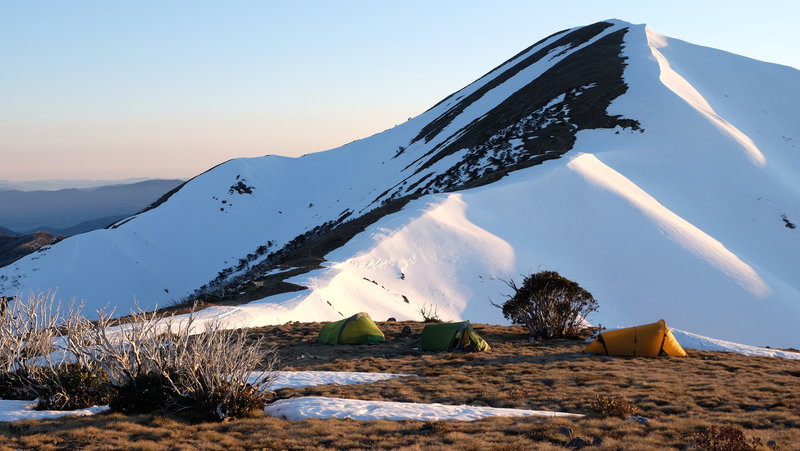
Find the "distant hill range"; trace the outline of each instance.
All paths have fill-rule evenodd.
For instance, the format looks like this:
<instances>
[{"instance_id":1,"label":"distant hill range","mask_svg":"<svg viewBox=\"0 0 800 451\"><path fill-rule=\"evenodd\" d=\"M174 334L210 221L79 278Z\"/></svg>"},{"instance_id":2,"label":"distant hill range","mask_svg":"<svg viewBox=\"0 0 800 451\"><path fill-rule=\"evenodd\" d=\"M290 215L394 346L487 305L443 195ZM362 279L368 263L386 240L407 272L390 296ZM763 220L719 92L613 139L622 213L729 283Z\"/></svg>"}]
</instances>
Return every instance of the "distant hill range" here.
<instances>
[{"instance_id":1,"label":"distant hill range","mask_svg":"<svg viewBox=\"0 0 800 451\"><path fill-rule=\"evenodd\" d=\"M12 181L0 179L0 190L39 191L50 191L75 188L77 189L116 185L131 184L140 182L154 180L150 178L140 177L138 178L132 178L116 180L81 180L69 179L71 180L59 179L36 180L30 181Z\"/></svg>"},{"instance_id":2,"label":"distant hill range","mask_svg":"<svg viewBox=\"0 0 800 451\"><path fill-rule=\"evenodd\" d=\"M183 180L148 180L142 182L85 188L73 188L50 191L44 190L29 191L0 189L0 231L8 235L25 235L39 231L45 231L59 235L70 236L103 227L120 219L131 215L145 208L167 192L180 185Z\"/></svg>"},{"instance_id":3,"label":"distant hill range","mask_svg":"<svg viewBox=\"0 0 800 451\"><path fill-rule=\"evenodd\" d=\"M0 267L7 265L26 255L66 237L102 228L145 209L166 193L182 184L183 180L149 180L131 183L127 180L114 185L84 188L25 191L21 189L5 189L11 182L0 181ZM18 182L13 185L20 188L36 186L63 186L68 181L45 181L41 182ZM77 186L90 185L92 181L77 181Z\"/></svg>"},{"instance_id":4,"label":"distant hill range","mask_svg":"<svg viewBox=\"0 0 800 451\"><path fill-rule=\"evenodd\" d=\"M16 236L17 234L17 233L11 230L6 228L0 227L0 235L9 235Z\"/></svg>"}]
</instances>

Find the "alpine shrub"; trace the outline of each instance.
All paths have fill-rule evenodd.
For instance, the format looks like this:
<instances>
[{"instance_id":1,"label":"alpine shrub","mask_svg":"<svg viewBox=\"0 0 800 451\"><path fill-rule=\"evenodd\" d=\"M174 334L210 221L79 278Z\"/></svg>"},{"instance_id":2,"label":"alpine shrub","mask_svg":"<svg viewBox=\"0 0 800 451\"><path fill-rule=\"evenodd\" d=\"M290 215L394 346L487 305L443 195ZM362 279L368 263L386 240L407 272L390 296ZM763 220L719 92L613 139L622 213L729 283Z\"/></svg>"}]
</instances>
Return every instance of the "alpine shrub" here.
<instances>
[{"instance_id":1,"label":"alpine shrub","mask_svg":"<svg viewBox=\"0 0 800 451\"><path fill-rule=\"evenodd\" d=\"M11 400L32 400L36 398L36 394L30 390L30 379L28 375L25 371L0 371L0 399Z\"/></svg>"},{"instance_id":2,"label":"alpine shrub","mask_svg":"<svg viewBox=\"0 0 800 451\"><path fill-rule=\"evenodd\" d=\"M197 378L188 374L180 374L179 370L172 369L165 372L150 372L137 375L123 385L115 387L108 406L113 411L127 414L163 411L172 412L192 421L216 421L228 418L239 418L252 416L256 412L261 412L266 405L268 393L249 384L240 385L236 382L226 381L214 387L204 386L190 394L184 388Z\"/></svg>"},{"instance_id":3,"label":"alpine shrub","mask_svg":"<svg viewBox=\"0 0 800 451\"><path fill-rule=\"evenodd\" d=\"M112 411L127 414L151 412L161 410L172 404L173 394L166 377L160 373L150 372L135 375L119 385L114 385L112 391L109 402L109 407Z\"/></svg>"},{"instance_id":4,"label":"alpine shrub","mask_svg":"<svg viewBox=\"0 0 800 451\"><path fill-rule=\"evenodd\" d=\"M638 411L638 407L634 404L620 397L615 397L600 395L598 395L594 402L590 403L590 407L598 417L614 417L625 418L633 415Z\"/></svg>"},{"instance_id":5,"label":"alpine shrub","mask_svg":"<svg viewBox=\"0 0 800 451\"><path fill-rule=\"evenodd\" d=\"M228 329L216 319L201 326L192 315L185 319L176 320L153 313L139 312L126 328L112 332L106 327L99 327L95 330L98 353L103 356L103 365L114 388L114 394L109 404L111 410L125 413L159 411L173 412L192 420L205 421L247 416L254 410L261 411L270 397L264 389L272 382L272 371L277 361L277 352L261 338L251 340L243 329ZM107 323L108 317L101 313L99 323Z\"/></svg>"},{"instance_id":6,"label":"alpine shrub","mask_svg":"<svg viewBox=\"0 0 800 451\"><path fill-rule=\"evenodd\" d=\"M107 404L110 398L111 390L108 379L104 372L98 368L94 371L82 365L74 363L69 363L51 367L45 368L38 372L36 378L32 381L31 386L39 400L36 410L72 410Z\"/></svg>"},{"instance_id":7,"label":"alpine shrub","mask_svg":"<svg viewBox=\"0 0 800 451\"><path fill-rule=\"evenodd\" d=\"M427 305L420 307L418 311L421 315L424 323L443 323L444 321L439 317L438 312L438 307L433 304Z\"/></svg>"},{"instance_id":8,"label":"alpine shrub","mask_svg":"<svg viewBox=\"0 0 800 451\"><path fill-rule=\"evenodd\" d=\"M555 338L582 337L592 330L583 322L587 315L598 310L598 303L589 292L584 289L577 283L562 276L556 271L542 271L524 277L520 287L512 280L505 283L515 292L501 306L504 316L515 324L526 326L532 338L540 339Z\"/></svg>"},{"instance_id":9,"label":"alpine shrub","mask_svg":"<svg viewBox=\"0 0 800 451\"><path fill-rule=\"evenodd\" d=\"M208 388L197 396L175 396L173 404L182 415L191 421L218 421L230 418L238 418L251 417L263 412L269 397L267 392L258 389L249 383L242 384L235 382L228 382L214 388Z\"/></svg>"},{"instance_id":10,"label":"alpine shrub","mask_svg":"<svg viewBox=\"0 0 800 451\"><path fill-rule=\"evenodd\" d=\"M761 440L757 438L748 439L740 429L732 426L708 426L703 430L692 435L691 438L697 448L708 451L738 451L758 449L762 444Z\"/></svg>"}]
</instances>

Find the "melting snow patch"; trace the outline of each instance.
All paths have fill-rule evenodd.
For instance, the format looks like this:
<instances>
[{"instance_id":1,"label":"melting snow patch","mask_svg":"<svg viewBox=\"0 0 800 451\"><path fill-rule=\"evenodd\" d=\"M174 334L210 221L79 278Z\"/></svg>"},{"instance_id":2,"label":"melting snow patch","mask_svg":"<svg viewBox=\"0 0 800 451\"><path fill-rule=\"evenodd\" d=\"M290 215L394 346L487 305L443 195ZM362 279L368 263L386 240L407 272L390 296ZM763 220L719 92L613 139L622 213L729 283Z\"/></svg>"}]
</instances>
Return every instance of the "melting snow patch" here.
<instances>
[{"instance_id":1,"label":"melting snow patch","mask_svg":"<svg viewBox=\"0 0 800 451\"><path fill-rule=\"evenodd\" d=\"M310 371L278 371L274 373L276 377L270 388L274 390L284 388L294 388L332 384L342 385L375 382L398 377L418 377L411 374L383 373L350 372ZM40 411L34 410L37 401L0 400L0 422L5 422L32 419L36 420L52 418L68 415L77 415L81 416L97 414L108 410L107 406L93 407L70 411ZM252 382L261 375L255 372L249 377Z\"/></svg>"},{"instance_id":2,"label":"melting snow patch","mask_svg":"<svg viewBox=\"0 0 800 451\"><path fill-rule=\"evenodd\" d=\"M40 411L34 410L37 403L36 401L14 400L0 400L0 422L5 422L32 419L37 420L47 419L70 415L87 416L103 412L109 409L107 406L92 407L84 409L69 411L60 411L44 410Z\"/></svg>"},{"instance_id":3,"label":"melting snow patch","mask_svg":"<svg viewBox=\"0 0 800 451\"><path fill-rule=\"evenodd\" d=\"M418 377L415 375L409 374L387 373L351 372L311 371L277 371L275 374L275 380L269 388L275 390L286 388L294 388L316 386L331 384L343 385L376 382L399 377ZM260 373L254 373L250 379L252 380L258 377Z\"/></svg>"},{"instance_id":4,"label":"melting snow patch","mask_svg":"<svg viewBox=\"0 0 800 451\"><path fill-rule=\"evenodd\" d=\"M579 417L583 415L558 412L521 409L447 405L358 400L321 397L301 397L279 400L267 406L265 412L269 415L290 420L300 420L308 418L346 418L360 420L407 420L430 421L469 421L498 416L516 417L529 416L562 417Z\"/></svg>"},{"instance_id":5,"label":"melting snow patch","mask_svg":"<svg viewBox=\"0 0 800 451\"><path fill-rule=\"evenodd\" d=\"M769 348L753 346L712 338L681 330L675 329L670 329L680 344L685 348L691 348L699 350L721 351L738 353L750 356L764 356L800 360L800 352L792 352Z\"/></svg>"}]
</instances>

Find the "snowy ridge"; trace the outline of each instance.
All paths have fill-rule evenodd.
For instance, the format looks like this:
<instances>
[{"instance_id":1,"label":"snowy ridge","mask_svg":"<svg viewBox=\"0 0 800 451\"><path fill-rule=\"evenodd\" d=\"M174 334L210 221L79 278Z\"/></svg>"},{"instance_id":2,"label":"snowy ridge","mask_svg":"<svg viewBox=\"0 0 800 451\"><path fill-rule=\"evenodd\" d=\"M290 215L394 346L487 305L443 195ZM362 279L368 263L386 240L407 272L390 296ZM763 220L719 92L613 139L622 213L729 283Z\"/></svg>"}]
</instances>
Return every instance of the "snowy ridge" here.
<instances>
[{"instance_id":1,"label":"snowy ridge","mask_svg":"<svg viewBox=\"0 0 800 451\"><path fill-rule=\"evenodd\" d=\"M543 40L419 116L395 128L333 150L297 158L269 157L233 160L193 179L161 206L109 229L76 236L0 270L0 295L57 287L62 299L84 299L89 310L111 304L124 312L136 297L144 308L184 299L199 290L214 291L237 275L250 277L264 263L263 273L278 271L270 262L290 248L395 202L403 204L324 256L323 268L285 280L307 288L232 307L212 307L200 313L225 316L243 326L336 319L364 310L376 318L419 319L419 307L436 304L440 317L488 323L506 322L488 300L502 300L506 280L539 269L554 269L585 286L600 302L600 312L590 320L603 324L641 324L661 318L681 329L752 345L800 347L795 325L800 317L800 283L795 264L800 247L800 107L800 71L666 38L643 26L613 20L565 31Z\"/></svg>"},{"instance_id":2,"label":"snowy ridge","mask_svg":"<svg viewBox=\"0 0 800 451\"><path fill-rule=\"evenodd\" d=\"M716 240L662 205L658 201L632 182L600 161L596 156L588 154L579 154L566 165L584 177L589 182L618 196L628 202L654 222L660 231L671 240L710 264L737 282L746 290L759 297L769 293L769 288L754 270Z\"/></svg>"},{"instance_id":3,"label":"snowy ridge","mask_svg":"<svg viewBox=\"0 0 800 451\"><path fill-rule=\"evenodd\" d=\"M684 348L701 350L731 352L751 356L756 356L773 357L794 360L800 360L800 352L787 351L783 350L745 345L728 341L706 337L690 332L675 329L671 329L674 335Z\"/></svg>"}]
</instances>

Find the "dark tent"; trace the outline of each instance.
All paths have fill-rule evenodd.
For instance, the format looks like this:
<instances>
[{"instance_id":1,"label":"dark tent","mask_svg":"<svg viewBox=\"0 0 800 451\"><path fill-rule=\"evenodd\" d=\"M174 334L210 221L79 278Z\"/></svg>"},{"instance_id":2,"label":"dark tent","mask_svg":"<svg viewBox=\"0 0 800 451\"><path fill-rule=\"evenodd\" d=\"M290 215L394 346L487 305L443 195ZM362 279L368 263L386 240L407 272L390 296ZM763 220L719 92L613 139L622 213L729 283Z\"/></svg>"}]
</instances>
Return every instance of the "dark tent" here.
<instances>
[{"instance_id":1,"label":"dark tent","mask_svg":"<svg viewBox=\"0 0 800 451\"><path fill-rule=\"evenodd\" d=\"M411 346L424 350L433 351L445 351L460 350L472 352L483 351L487 351L491 349L489 345L480 336L472 327L468 321L453 323L430 324L425 327L419 340Z\"/></svg>"}]
</instances>

